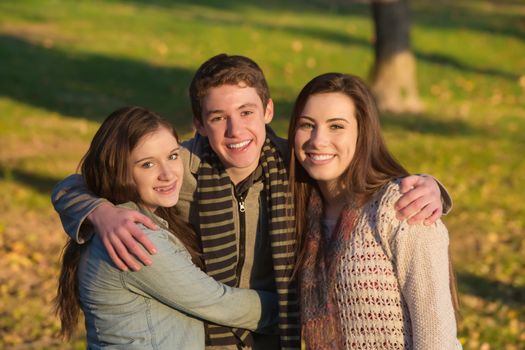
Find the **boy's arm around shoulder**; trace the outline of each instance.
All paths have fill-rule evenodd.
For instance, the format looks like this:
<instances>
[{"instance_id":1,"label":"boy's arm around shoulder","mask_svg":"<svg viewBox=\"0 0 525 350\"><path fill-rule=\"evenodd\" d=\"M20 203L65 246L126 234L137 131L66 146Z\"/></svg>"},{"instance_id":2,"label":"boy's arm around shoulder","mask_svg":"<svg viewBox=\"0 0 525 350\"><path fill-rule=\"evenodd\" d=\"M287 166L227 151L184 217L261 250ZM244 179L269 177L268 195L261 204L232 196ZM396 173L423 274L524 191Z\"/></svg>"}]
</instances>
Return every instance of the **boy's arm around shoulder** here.
<instances>
[{"instance_id":1,"label":"boy's arm around shoulder","mask_svg":"<svg viewBox=\"0 0 525 350\"><path fill-rule=\"evenodd\" d=\"M114 263L122 270L132 269L137 271L141 266L135 258L144 264L152 264L149 256L140 248L139 244L145 247L151 254L155 253L155 247L137 226L134 222L140 222L152 228L157 227L148 217L134 210L116 207L110 202L105 199L97 197L90 192L82 176L77 174L68 177L56 185L52 193L52 202L61 219L63 227L69 236L80 244L91 238L92 232L99 234L106 250ZM88 225L93 225L96 230L90 230Z\"/></svg>"},{"instance_id":2,"label":"boy's arm around shoulder","mask_svg":"<svg viewBox=\"0 0 525 350\"><path fill-rule=\"evenodd\" d=\"M90 192L82 176L78 174L73 174L56 184L52 191L51 198L52 203L55 209L58 213L65 232L74 240L78 243L81 244L90 239L91 231L84 225L89 225L86 219L97 207L105 203L110 204L107 200L97 197Z\"/></svg>"}]
</instances>

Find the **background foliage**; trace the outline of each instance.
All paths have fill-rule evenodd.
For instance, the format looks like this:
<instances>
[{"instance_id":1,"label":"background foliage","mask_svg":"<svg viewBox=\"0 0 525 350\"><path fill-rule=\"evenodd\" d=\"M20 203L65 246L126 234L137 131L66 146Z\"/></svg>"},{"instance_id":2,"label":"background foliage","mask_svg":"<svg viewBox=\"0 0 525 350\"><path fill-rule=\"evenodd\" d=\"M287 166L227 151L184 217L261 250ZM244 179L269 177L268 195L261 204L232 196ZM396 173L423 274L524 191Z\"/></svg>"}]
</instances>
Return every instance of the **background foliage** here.
<instances>
[{"instance_id":1,"label":"background foliage","mask_svg":"<svg viewBox=\"0 0 525 350\"><path fill-rule=\"evenodd\" d=\"M208 57L221 52L244 54L256 60L267 74L276 106L275 129L284 136L291 105L300 88L313 76L326 71L346 71L366 77L372 64L373 31L368 5L342 5L336 1L223 1L213 0L183 1L1 1L0 7L0 215L0 349L63 349L84 347L82 330L69 345L55 336L60 325L50 309L56 288L59 254L66 237L49 202L50 190L59 179L74 171L100 121L114 109L125 104L143 105L166 115L187 138L191 135L190 110L186 90L195 69ZM382 115L382 122L390 148L412 172L432 173L446 185L455 200L453 212L445 218L450 234L462 301L460 337L465 349L524 349L525 340L525 276L524 272L525 180L525 6L522 1L454 0L412 1L413 24L412 37L418 68L420 92L427 111L420 115Z\"/></svg>"}]
</instances>

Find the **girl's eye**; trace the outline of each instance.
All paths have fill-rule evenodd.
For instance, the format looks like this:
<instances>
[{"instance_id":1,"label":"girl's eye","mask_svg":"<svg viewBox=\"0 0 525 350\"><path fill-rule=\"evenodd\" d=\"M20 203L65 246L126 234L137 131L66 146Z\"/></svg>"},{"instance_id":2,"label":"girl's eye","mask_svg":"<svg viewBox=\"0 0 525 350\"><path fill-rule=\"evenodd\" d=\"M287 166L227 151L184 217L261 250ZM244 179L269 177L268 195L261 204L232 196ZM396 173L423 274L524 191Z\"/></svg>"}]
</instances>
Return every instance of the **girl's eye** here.
<instances>
[{"instance_id":1,"label":"girl's eye","mask_svg":"<svg viewBox=\"0 0 525 350\"><path fill-rule=\"evenodd\" d=\"M313 129L314 127L315 126L311 123L305 122L299 124L299 128L306 129Z\"/></svg>"},{"instance_id":2,"label":"girl's eye","mask_svg":"<svg viewBox=\"0 0 525 350\"><path fill-rule=\"evenodd\" d=\"M344 126L339 124L333 124L329 127L332 129L344 129Z\"/></svg>"},{"instance_id":3,"label":"girl's eye","mask_svg":"<svg viewBox=\"0 0 525 350\"><path fill-rule=\"evenodd\" d=\"M140 166L147 169L148 168L152 168L154 166L153 162L149 162L149 161L144 163Z\"/></svg>"},{"instance_id":4,"label":"girl's eye","mask_svg":"<svg viewBox=\"0 0 525 350\"><path fill-rule=\"evenodd\" d=\"M167 158L170 160L175 160L179 158L179 154L178 153L174 153L172 154Z\"/></svg>"}]
</instances>

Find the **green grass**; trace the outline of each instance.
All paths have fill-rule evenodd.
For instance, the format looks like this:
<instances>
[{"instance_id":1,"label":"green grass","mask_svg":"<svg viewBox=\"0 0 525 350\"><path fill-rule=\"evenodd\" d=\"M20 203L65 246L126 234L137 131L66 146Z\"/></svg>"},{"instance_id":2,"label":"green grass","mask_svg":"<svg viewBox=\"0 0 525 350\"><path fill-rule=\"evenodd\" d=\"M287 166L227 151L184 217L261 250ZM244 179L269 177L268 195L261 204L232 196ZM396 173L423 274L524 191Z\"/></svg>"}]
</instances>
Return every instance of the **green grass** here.
<instances>
[{"instance_id":1,"label":"green grass","mask_svg":"<svg viewBox=\"0 0 525 350\"><path fill-rule=\"evenodd\" d=\"M72 344L65 344L55 336L59 325L50 308L55 291L59 256L65 237L48 200L52 185L62 177L74 171L99 123L113 110L125 104L143 105L166 115L186 137L191 135L191 111L186 92L194 70L207 58L221 52L246 55L256 60L266 73L276 105L275 129L284 136L293 100L302 86L315 75L328 71L344 71L367 77L373 61L373 26L367 5L343 5L337 1L226 1L86 1L0 1L0 179L0 270L0 348L49 349L83 348L82 330ZM432 173L446 185L454 199L454 209L444 220L449 227L462 304L459 334L465 349L519 349L525 341L525 242L525 198L522 186L525 181L525 21L525 4L518 1L427 1L411 1L413 18L412 39L417 62L419 90L427 109L420 115L382 115L382 123L390 149L413 172Z\"/></svg>"}]
</instances>

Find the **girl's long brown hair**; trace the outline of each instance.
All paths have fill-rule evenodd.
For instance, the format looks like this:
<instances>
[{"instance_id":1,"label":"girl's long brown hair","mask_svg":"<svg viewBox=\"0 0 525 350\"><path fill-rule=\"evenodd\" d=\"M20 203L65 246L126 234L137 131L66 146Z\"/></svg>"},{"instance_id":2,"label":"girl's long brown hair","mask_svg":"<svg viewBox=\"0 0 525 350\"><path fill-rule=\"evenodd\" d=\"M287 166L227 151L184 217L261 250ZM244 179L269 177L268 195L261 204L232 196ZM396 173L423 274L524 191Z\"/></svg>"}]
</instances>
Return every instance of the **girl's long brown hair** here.
<instances>
[{"instance_id":1,"label":"girl's long brown hair","mask_svg":"<svg viewBox=\"0 0 525 350\"><path fill-rule=\"evenodd\" d=\"M118 204L133 201L140 205L140 197L128 169L128 160L132 151L143 137L161 128L169 130L178 141L178 135L169 122L157 114L141 107L132 106L119 109L108 116L94 136L89 149L80 162L79 168L90 191L96 196L107 199L113 203ZM77 274L81 253L85 245L81 245L70 238L64 248L58 289L55 301L55 309L61 320L61 335L69 339L77 327L80 310L79 291ZM172 214L173 210L158 209L157 214L168 222L170 232L179 238L189 251L194 262L202 268L202 261L200 255L200 244L198 238L188 224Z\"/></svg>"},{"instance_id":2,"label":"girl's long brown hair","mask_svg":"<svg viewBox=\"0 0 525 350\"><path fill-rule=\"evenodd\" d=\"M342 188L348 189L348 194L357 197L358 203L364 203L374 195L384 185L395 178L407 176L408 172L389 152L382 136L376 104L372 94L364 82L359 78L353 75L338 73L327 73L316 77L306 84L297 97L289 124L288 135L288 141L290 153L290 187L295 208L296 224L295 228L297 245L294 275L300 270L304 260L306 249L304 235L306 231L306 220L308 202L312 189L317 187L316 181L311 178L295 157L295 146L294 141L298 121L310 96L323 93L342 93L349 97L355 105L355 115L357 122L358 136L354 156L347 170L341 176L339 180ZM451 293L454 307L457 311L457 301L455 281L450 267L451 275L450 281Z\"/></svg>"}]
</instances>

